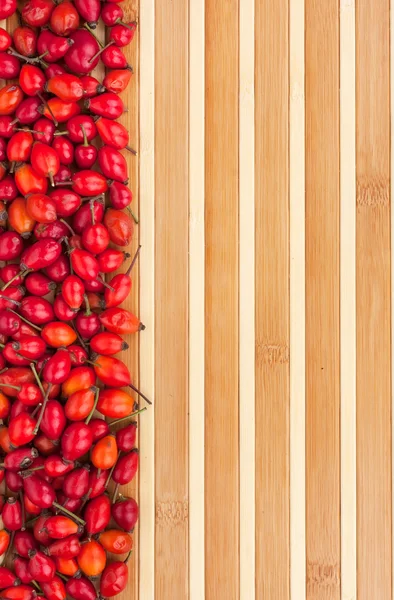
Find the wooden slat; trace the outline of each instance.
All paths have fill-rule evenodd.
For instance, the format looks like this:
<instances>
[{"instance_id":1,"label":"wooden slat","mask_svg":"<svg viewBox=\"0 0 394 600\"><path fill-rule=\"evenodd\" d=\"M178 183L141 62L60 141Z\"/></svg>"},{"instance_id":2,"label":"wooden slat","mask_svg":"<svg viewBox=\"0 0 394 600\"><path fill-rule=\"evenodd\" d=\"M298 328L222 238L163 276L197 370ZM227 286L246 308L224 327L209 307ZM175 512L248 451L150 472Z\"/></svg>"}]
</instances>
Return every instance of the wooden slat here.
<instances>
[{"instance_id":1,"label":"wooden slat","mask_svg":"<svg viewBox=\"0 0 394 600\"><path fill-rule=\"evenodd\" d=\"M256 145L256 273L256 484L256 598L289 598L289 330L289 176L288 161L289 147L288 124L289 117L288 0L269 0L256 3L255 31L256 39L256 100L255 123Z\"/></svg>"},{"instance_id":2,"label":"wooden slat","mask_svg":"<svg viewBox=\"0 0 394 600\"><path fill-rule=\"evenodd\" d=\"M240 448L240 546L239 550L240 576L240 599L255 600L255 359L255 238L255 178L254 115L254 77L255 71L254 48L254 0L244 0L240 3L239 94L239 262L239 406Z\"/></svg>"},{"instance_id":3,"label":"wooden slat","mask_svg":"<svg viewBox=\"0 0 394 600\"><path fill-rule=\"evenodd\" d=\"M341 428L340 432L341 448L341 590L343 600L357 598L356 524L356 339L356 202L355 119L356 108L355 97L355 5L347 0L341 0L340 37L340 165L341 206L340 241L340 278L341 358Z\"/></svg>"},{"instance_id":4,"label":"wooden slat","mask_svg":"<svg viewBox=\"0 0 394 600\"><path fill-rule=\"evenodd\" d=\"M356 101L357 145L356 149L357 167L357 423L357 566L358 600L374 598L391 598L392 589L391 470L391 402L390 259L390 169L389 22L390 0L380 0L373 4L363 1L356 4Z\"/></svg>"},{"instance_id":5,"label":"wooden slat","mask_svg":"<svg viewBox=\"0 0 394 600\"><path fill-rule=\"evenodd\" d=\"M205 385L205 325L204 321L205 275L205 226L204 213L205 209L204 190L205 167L204 162L204 101L205 91L204 68L204 49L205 31L204 4L198 0L190 0L189 30L190 38L189 87L189 203L190 210L189 233L189 374L189 428L192 433L189 438L189 517L190 521L189 530L189 578L190 600L204 600L205 584L204 490L205 486L202 451L204 447Z\"/></svg>"},{"instance_id":6,"label":"wooden slat","mask_svg":"<svg viewBox=\"0 0 394 600\"><path fill-rule=\"evenodd\" d=\"M188 195L189 191L188 156L188 4L181 0L175 0L170 3L156 1L155 10L155 302L155 464L156 532L155 597L159 600L166 598L187 598L189 589L188 576L188 220Z\"/></svg>"},{"instance_id":7,"label":"wooden slat","mask_svg":"<svg viewBox=\"0 0 394 600\"><path fill-rule=\"evenodd\" d=\"M289 140L290 145L289 166L290 188L290 598L304 600L306 596L306 536L305 507L305 345L305 110L304 27L304 0L290 0L289 26L290 64Z\"/></svg>"},{"instance_id":8,"label":"wooden slat","mask_svg":"<svg viewBox=\"0 0 394 600\"><path fill-rule=\"evenodd\" d=\"M306 97L306 336L306 459L307 471L306 494L307 542L307 600L340 600L340 478L339 409L340 392L339 313L339 87L339 9L337 0L305 0L306 33L305 41Z\"/></svg>"},{"instance_id":9,"label":"wooden slat","mask_svg":"<svg viewBox=\"0 0 394 600\"><path fill-rule=\"evenodd\" d=\"M205 522L206 600L228 598L239 599L239 468L238 399L238 114L238 0L206 0L205 9L206 36L205 73L205 237L206 244L205 297L205 484Z\"/></svg>"},{"instance_id":10,"label":"wooden slat","mask_svg":"<svg viewBox=\"0 0 394 600\"><path fill-rule=\"evenodd\" d=\"M139 15L140 51L139 87L140 91L140 133L139 156L140 170L139 174L140 186L140 242L142 246L140 257L140 304L146 329L140 337L140 384L145 393L154 400L154 405L140 418L140 458L139 499L140 503L139 546L139 599L154 600L155 578L155 547L154 540L155 532L154 447L154 421L156 403L155 392L155 370L154 366L155 328L154 316L155 253L154 154L154 37L155 33L154 0L145 0L141 3Z\"/></svg>"}]
</instances>

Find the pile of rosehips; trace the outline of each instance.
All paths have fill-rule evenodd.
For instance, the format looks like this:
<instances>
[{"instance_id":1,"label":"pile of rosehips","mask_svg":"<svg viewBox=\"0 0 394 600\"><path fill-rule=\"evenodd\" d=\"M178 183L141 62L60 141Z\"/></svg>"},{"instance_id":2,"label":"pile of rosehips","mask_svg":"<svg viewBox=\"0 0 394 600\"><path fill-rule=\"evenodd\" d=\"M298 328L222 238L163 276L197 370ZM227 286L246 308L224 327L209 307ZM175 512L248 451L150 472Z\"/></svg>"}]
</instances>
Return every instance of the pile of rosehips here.
<instances>
[{"instance_id":1,"label":"pile of rosehips","mask_svg":"<svg viewBox=\"0 0 394 600\"><path fill-rule=\"evenodd\" d=\"M19 13L20 24L11 35L0 27L0 78L9 81L0 91L0 415L0 480L5 482L6 496L0 496L1 525L0 530L0 596L13 600L33 600L38 594L50 600L87 600L115 596L127 586L128 562L133 543L131 535L139 514L136 500L119 495L119 486L130 483L137 472L136 421L138 395L150 402L133 384L129 369L116 355L128 347L121 335L139 332L144 326L134 314L120 307L131 291L131 270L137 258L138 251L124 273L115 274L131 256L124 250L132 239L135 219L129 207L132 200L123 150L131 151L128 132L116 119L125 111L119 93L127 88L132 72L121 49L132 41L137 23L125 23L119 0L64 0L27 0ZM93 32L100 18L108 28L108 44L103 48ZM0 20L11 16L17 9L16 0L1 0ZM101 60L107 70L102 83L90 74ZM123 560L110 559L107 553L123 555Z\"/></svg>"}]
</instances>

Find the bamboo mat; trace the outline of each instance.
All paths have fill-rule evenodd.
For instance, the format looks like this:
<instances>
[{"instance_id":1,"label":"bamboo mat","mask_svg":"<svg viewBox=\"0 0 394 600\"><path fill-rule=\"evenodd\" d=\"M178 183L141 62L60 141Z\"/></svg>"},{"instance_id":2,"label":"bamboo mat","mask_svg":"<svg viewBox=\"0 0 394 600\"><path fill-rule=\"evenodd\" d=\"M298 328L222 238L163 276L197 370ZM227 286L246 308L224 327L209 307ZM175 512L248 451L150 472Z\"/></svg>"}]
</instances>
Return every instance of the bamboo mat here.
<instances>
[{"instance_id":1,"label":"bamboo mat","mask_svg":"<svg viewBox=\"0 0 394 600\"><path fill-rule=\"evenodd\" d=\"M155 397L155 410L141 420L142 467L140 476L139 599L144 600L389 600L393 599L392 404L392 277L391 158L391 87L394 83L394 53L390 60L390 0L214 0L174 0L170 3L146 0L140 4L140 114L141 314L150 326L140 339L140 383Z\"/></svg>"},{"instance_id":2,"label":"bamboo mat","mask_svg":"<svg viewBox=\"0 0 394 600\"><path fill-rule=\"evenodd\" d=\"M394 95L394 45L389 42L394 23L389 0L142 0L129 0L128 17L139 16L139 30L129 56L136 70L127 98L129 111L124 119L139 150L137 162L130 157L135 212L141 216L133 247L142 244L139 279L128 305L139 312L147 329L133 340L128 361L144 392L154 399L154 407L141 417L139 431L141 466L138 482L127 491L139 498L141 509L130 585L119 600L390 600L394 599L393 536L392 406L394 265L391 190Z\"/></svg>"}]
</instances>

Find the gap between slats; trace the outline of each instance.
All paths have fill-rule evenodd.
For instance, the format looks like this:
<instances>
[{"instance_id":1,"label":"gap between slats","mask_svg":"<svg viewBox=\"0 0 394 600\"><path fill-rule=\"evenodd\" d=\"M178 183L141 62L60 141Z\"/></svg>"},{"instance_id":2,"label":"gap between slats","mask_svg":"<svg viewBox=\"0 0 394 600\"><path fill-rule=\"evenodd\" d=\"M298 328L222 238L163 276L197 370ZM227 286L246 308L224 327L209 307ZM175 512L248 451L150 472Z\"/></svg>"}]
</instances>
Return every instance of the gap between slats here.
<instances>
[{"instance_id":1,"label":"gap between slats","mask_svg":"<svg viewBox=\"0 0 394 600\"><path fill-rule=\"evenodd\" d=\"M341 364L341 554L341 588L342 600L355 600L357 595L356 486L356 185L355 112L356 108L355 87L355 5L347 0L341 0L340 27L340 191L341 198L340 221L340 300L341 336L340 346Z\"/></svg>"},{"instance_id":2,"label":"gap between slats","mask_svg":"<svg viewBox=\"0 0 394 600\"><path fill-rule=\"evenodd\" d=\"M155 410L154 377L154 272L154 126L154 36L155 32L154 11L154 0L144 0L140 5L139 25L140 33L140 201L140 239L142 247L140 257L140 301L146 329L140 337L140 385L147 395L153 399L153 405L140 420L140 471L139 500L140 504L139 571L139 599L144 600L155 600L155 506L154 471L154 416Z\"/></svg>"},{"instance_id":3,"label":"gap between slats","mask_svg":"<svg viewBox=\"0 0 394 600\"><path fill-rule=\"evenodd\" d=\"M240 30L239 49L239 228L239 368L240 373L239 386L240 467L240 600L254 600L255 596L255 280L254 276L255 270L255 208L254 169L255 165L254 128L254 71L255 67L254 46L254 0L242 0L239 9Z\"/></svg>"}]
</instances>

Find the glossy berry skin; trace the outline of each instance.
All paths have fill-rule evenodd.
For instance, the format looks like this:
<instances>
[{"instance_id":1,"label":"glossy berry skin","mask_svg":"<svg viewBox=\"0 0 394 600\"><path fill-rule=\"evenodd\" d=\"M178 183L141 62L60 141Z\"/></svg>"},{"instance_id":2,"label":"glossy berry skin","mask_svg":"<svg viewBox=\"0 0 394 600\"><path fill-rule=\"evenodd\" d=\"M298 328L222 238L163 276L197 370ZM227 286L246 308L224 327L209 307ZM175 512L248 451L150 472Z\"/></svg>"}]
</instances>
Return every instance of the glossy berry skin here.
<instances>
[{"instance_id":1,"label":"glossy berry skin","mask_svg":"<svg viewBox=\"0 0 394 600\"><path fill-rule=\"evenodd\" d=\"M99 272L99 267L97 261L92 254L84 250L75 249L71 253L71 262L74 272L83 280L94 280L98 278Z\"/></svg>"},{"instance_id":2,"label":"glossy berry skin","mask_svg":"<svg viewBox=\"0 0 394 600\"><path fill-rule=\"evenodd\" d=\"M9 434L11 442L15 447L22 446L27 444L32 441L35 435L34 430L36 424L36 420L32 416L25 412L23 412L11 420L9 426Z\"/></svg>"},{"instance_id":3,"label":"glossy berry skin","mask_svg":"<svg viewBox=\"0 0 394 600\"><path fill-rule=\"evenodd\" d=\"M55 539L63 539L75 534L79 532L79 526L70 518L66 516L62 515L57 515L48 518L45 522L45 528L46 532L50 538Z\"/></svg>"},{"instance_id":4,"label":"glossy berry skin","mask_svg":"<svg viewBox=\"0 0 394 600\"><path fill-rule=\"evenodd\" d=\"M67 378L71 370L71 361L68 351L63 349L59 349L46 363L43 370L42 375L44 380L49 383L56 384L62 384Z\"/></svg>"},{"instance_id":5,"label":"glossy berry skin","mask_svg":"<svg viewBox=\"0 0 394 600\"><path fill-rule=\"evenodd\" d=\"M15 84L9 84L0 89L0 115L12 115L23 100L23 92L19 86Z\"/></svg>"},{"instance_id":6,"label":"glossy berry skin","mask_svg":"<svg viewBox=\"0 0 394 600\"><path fill-rule=\"evenodd\" d=\"M38 545L37 541L29 529L24 531L19 531L15 533L14 540L14 545L15 549L19 556L26 558L28 558L29 551L34 549L38 549Z\"/></svg>"},{"instance_id":7,"label":"glossy berry skin","mask_svg":"<svg viewBox=\"0 0 394 600\"><path fill-rule=\"evenodd\" d=\"M74 192L67 189L58 188L52 191L48 194L55 203L56 211L58 216L63 218L68 217L74 214L82 204L82 200L80 196Z\"/></svg>"},{"instance_id":8,"label":"glossy berry skin","mask_svg":"<svg viewBox=\"0 0 394 600\"><path fill-rule=\"evenodd\" d=\"M13 559L13 567L17 576L20 580L22 584L30 584L33 579L28 569L28 565L29 563L28 559L18 556Z\"/></svg>"},{"instance_id":9,"label":"glossy berry skin","mask_svg":"<svg viewBox=\"0 0 394 600\"><path fill-rule=\"evenodd\" d=\"M110 433L109 425L106 421L102 419L97 418L93 419L89 422L89 428L91 429L93 437L93 443L104 437Z\"/></svg>"},{"instance_id":10,"label":"glossy berry skin","mask_svg":"<svg viewBox=\"0 0 394 600\"><path fill-rule=\"evenodd\" d=\"M71 421L81 421L86 419L94 406L95 395L97 388L93 386L92 388L75 391L67 400L64 408L66 417Z\"/></svg>"},{"instance_id":11,"label":"glossy berry skin","mask_svg":"<svg viewBox=\"0 0 394 600\"><path fill-rule=\"evenodd\" d=\"M66 592L64 584L61 578L55 575L50 582L41 582L41 588L43 591L47 600L66 600Z\"/></svg>"},{"instance_id":12,"label":"glossy berry skin","mask_svg":"<svg viewBox=\"0 0 394 600\"><path fill-rule=\"evenodd\" d=\"M85 288L82 280L78 276L74 275L69 275L64 281L62 285L62 295L64 299L70 308L76 310L80 308L83 302L84 298Z\"/></svg>"},{"instance_id":13,"label":"glossy berry skin","mask_svg":"<svg viewBox=\"0 0 394 600\"><path fill-rule=\"evenodd\" d=\"M119 450L123 452L128 452L134 448L136 443L137 426L137 422L133 422L128 425L124 427L116 432L116 439L117 445Z\"/></svg>"},{"instance_id":14,"label":"glossy berry skin","mask_svg":"<svg viewBox=\"0 0 394 600\"><path fill-rule=\"evenodd\" d=\"M28 196L26 200L26 209L29 215L36 221L40 223L50 223L56 220L57 216L55 203L51 199L50 197L44 194L33 194Z\"/></svg>"},{"instance_id":15,"label":"glossy berry skin","mask_svg":"<svg viewBox=\"0 0 394 600\"><path fill-rule=\"evenodd\" d=\"M85 577L76 578L72 577L67 581L66 586L66 590L69 596L70 596L76 600L96 600L97 596L96 590L93 584L90 580Z\"/></svg>"},{"instance_id":16,"label":"glossy berry skin","mask_svg":"<svg viewBox=\"0 0 394 600\"><path fill-rule=\"evenodd\" d=\"M91 454L91 461L94 466L99 469L109 469L116 463L118 456L118 450L115 436L112 434L110 434L99 440L93 448Z\"/></svg>"},{"instance_id":17,"label":"glossy berry skin","mask_svg":"<svg viewBox=\"0 0 394 600\"><path fill-rule=\"evenodd\" d=\"M65 475L73 469L75 465L73 461L66 461L59 455L53 455L46 458L44 462L44 468L45 472L49 477L53 478Z\"/></svg>"},{"instance_id":18,"label":"glossy berry skin","mask_svg":"<svg viewBox=\"0 0 394 600\"><path fill-rule=\"evenodd\" d=\"M80 553L77 559L79 566L83 573L89 577L94 577L100 575L104 570L106 562L106 554L102 546L96 540L92 540L82 545Z\"/></svg>"},{"instance_id":19,"label":"glossy berry skin","mask_svg":"<svg viewBox=\"0 0 394 600\"><path fill-rule=\"evenodd\" d=\"M52 506L56 498L55 493L51 485L33 473L24 478L24 489L25 493L31 501L42 509L49 508Z\"/></svg>"},{"instance_id":20,"label":"glossy berry skin","mask_svg":"<svg viewBox=\"0 0 394 600\"><path fill-rule=\"evenodd\" d=\"M69 261L67 256L61 255L57 260L48 266L45 270L45 274L57 283L61 283L70 273L70 266Z\"/></svg>"},{"instance_id":21,"label":"glossy berry skin","mask_svg":"<svg viewBox=\"0 0 394 600\"><path fill-rule=\"evenodd\" d=\"M4 52L0 52L0 77L6 79L10 79L17 78L20 72L20 65L19 60L15 57Z\"/></svg>"},{"instance_id":22,"label":"glossy berry skin","mask_svg":"<svg viewBox=\"0 0 394 600\"><path fill-rule=\"evenodd\" d=\"M74 343L77 338L75 331L67 324L54 321L44 326L41 332L41 335L45 342L52 347L59 348L63 346L68 346Z\"/></svg>"},{"instance_id":23,"label":"glossy berry skin","mask_svg":"<svg viewBox=\"0 0 394 600\"><path fill-rule=\"evenodd\" d=\"M102 194L106 192L108 188L108 183L106 177L100 173L90 170L83 170L74 174L72 178L73 182L72 190L81 196L94 196Z\"/></svg>"},{"instance_id":24,"label":"glossy berry skin","mask_svg":"<svg viewBox=\"0 0 394 600\"><path fill-rule=\"evenodd\" d=\"M99 400L97 406L98 411L106 417L117 418L122 418L128 416L133 412L135 401L129 394L121 389L105 389L100 391Z\"/></svg>"},{"instance_id":25,"label":"glossy berry skin","mask_svg":"<svg viewBox=\"0 0 394 600\"><path fill-rule=\"evenodd\" d=\"M88 491L89 487L89 465L85 465L74 470L66 475L63 485L63 491L68 498L75 499L79 499L83 497Z\"/></svg>"},{"instance_id":26,"label":"glossy berry skin","mask_svg":"<svg viewBox=\"0 0 394 600\"><path fill-rule=\"evenodd\" d=\"M44 296L48 294L56 288L56 284L48 278L48 277L41 273L37 272L38 273L31 273L25 278L24 283L29 293L40 297Z\"/></svg>"},{"instance_id":27,"label":"glossy berry skin","mask_svg":"<svg viewBox=\"0 0 394 600\"><path fill-rule=\"evenodd\" d=\"M57 173L60 167L60 163L59 156L53 148L40 142L35 142L31 155L31 162L34 169L39 175L50 178L53 183L53 178Z\"/></svg>"},{"instance_id":28,"label":"glossy berry skin","mask_svg":"<svg viewBox=\"0 0 394 600\"><path fill-rule=\"evenodd\" d=\"M100 314L100 321L108 331L120 334L135 333L144 328L139 319L132 312L116 307L109 308Z\"/></svg>"},{"instance_id":29,"label":"glossy berry skin","mask_svg":"<svg viewBox=\"0 0 394 600\"><path fill-rule=\"evenodd\" d=\"M76 535L72 535L63 539L55 541L48 546L48 554L52 557L59 557L68 559L76 557L80 553L81 545L79 539Z\"/></svg>"},{"instance_id":30,"label":"glossy berry skin","mask_svg":"<svg viewBox=\"0 0 394 600\"><path fill-rule=\"evenodd\" d=\"M42 240L35 243L27 249L26 249L21 258L21 266L23 270L31 269L34 270L44 269L54 263L59 257L61 255L62 249L61 245L57 241L50 239Z\"/></svg>"},{"instance_id":31,"label":"glossy berry skin","mask_svg":"<svg viewBox=\"0 0 394 600\"><path fill-rule=\"evenodd\" d=\"M76 460L85 454L91 448L93 441L93 437L91 431L88 426L83 423L78 422L70 424L65 430L61 440L61 446L64 458L68 460Z\"/></svg>"},{"instance_id":32,"label":"glossy berry skin","mask_svg":"<svg viewBox=\"0 0 394 600\"><path fill-rule=\"evenodd\" d=\"M66 425L66 420L62 404L57 399L50 399L46 406L40 426L41 431L51 440L58 440L62 433Z\"/></svg>"},{"instance_id":33,"label":"glossy berry skin","mask_svg":"<svg viewBox=\"0 0 394 600\"><path fill-rule=\"evenodd\" d=\"M137 502L132 498L128 498L126 499L122 499L113 504L111 508L112 517L119 527L121 527L124 531L131 532L134 528L138 520L139 514L139 510Z\"/></svg>"},{"instance_id":34,"label":"glossy berry skin","mask_svg":"<svg viewBox=\"0 0 394 600\"><path fill-rule=\"evenodd\" d=\"M120 457L118 461L112 474L112 478L117 484L124 485L130 483L134 477L137 471L138 467L139 458L138 451L135 449L129 453L125 455Z\"/></svg>"},{"instance_id":35,"label":"glossy berry skin","mask_svg":"<svg viewBox=\"0 0 394 600\"><path fill-rule=\"evenodd\" d=\"M34 96L38 93L42 93L45 85L46 79L44 74L40 68L34 65L23 65L20 72L19 77L19 82L22 89L26 95L30 96Z\"/></svg>"},{"instance_id":36,"label":"glossy berry skin","mask_svg":"<svg viewBox=\"0 0 394 600\"><path fill-rule=\"evenodd\" d=\"M5 528L9 531L17 531L21 529L22 525L22 510L20 502L16 499L11 497L12 498L8 498L3 508L2 514L2 518Z\"/></svg>"},{"instance_id":37,"label":"glossy berry skin","mask_svg":"<svg viewBox=\"0 0 394 600\"><path fill-rule=\"evenodd\" d=\"M89 74L97 65L100 58L95 56L99 50L99 46L96 40L87 30L79 29L79 30L72 32L69 39L72 39L73 44L68 50L64 58L67 68L73 73L83 75Z\"/></svg>"},{"instance_id":38,"label":"glossy berry skin","mask_svg":"<svg viewBox=\"0 0 394 600\"><path fill-rule=\"evenodd\" d=\"M117 150L109 146L102 146L98 152L98 160L100 168L103 174L110 179L113 179L122 183L127 182L128 174L127 162L122 154Z\"/></svg>"},{"instance_id":39,"label":"glossy berry skin","mask_svg":"<svg viewBox=\"0 0 394 600\"><path fill-rule=\"evenodd\" d=\"M27 296L22 300L20 308L20 314L33 323L37 325L41 325L47 323L53 319L54 315L52 306L47 299L34 296Z\"/></svg>"},{"instance_id":40,"label":"glossy berry skin","mask_svg":"<svg viewBox=\"0 0 394 600\"><path fill-rule=\"evenodd\" d=\"M29 562L29 570L34 579L35 580L41 583L47 583L51 582L55 574L55 564L52 559L48 557L42 552L38 550L32 550L29 554L30 559Z\"/></svg>"},{"instance_id":41,"label":"glossy berry skin","mask_svg":"<svg viewBox=\"0 0 394 600\"><path fill-rule=\"evenodd\" d=\"M67 37L74 31L78 29L80 21L79 14L72 2L65 1L55 7L50 18L50 26L53 32L58 35Z\"/></svg>"},{"instance_id":42,"label":"glossy berry skin","mask_svg":"<svg viewBox=\"0 0 394 600\"><path fill-rule=\"evenodd\" d=\"M124 110L124 106L123 102L117 95L112 92L107 92L93 98L87 100L85 104L88 109L94 114L100 116L112 119L116 119L120 117Z\"/></svg>"},{"instance_id":43,"label":"glossy berry skin","mask_svg":"<svg viewBox=\"0 0 394 600\"><path fill-rule=\"evenodd\" d=\"M101 9L101 4L100 0L74 0L76 8L83 19L87 21L89 25L92 29L96 28L98 19L100 15Z\"/></svg>"},{"instance_id":44,"label":"glossy berry skin","mask_svg":"<svg viewBox=\"0 0 394 600\"><path fill-rule=\"evenodd\" d=\"M91 339L90 346L92 351L98 354L110 356L117 354L121 351L125 350L129 347L127 343L117 334L108 332L103 332L96 335Z\"/></svg>"},{"instance_id":45,"label":"glossy berry skin","mask_svg":"<svg viewBox=\"0 0 394 600\"><path fill-rule=\"evenodd\" d=\"M62 100L67 101L79 101L83 96L83 88L79 78L74 75L68 73L57 76L55 76L48 81L46 85L46 90L55 95Z\"/></svg>"},{"instance_id":46,"label":"glossy berry skin","mask_svg":"<svg viewBox=\"0 0 394 600\"><path fill-rule=\"evenodd\" d=\"M128 215L122 211L110 208L106 212L104 218L104 224L108 229L111 241L118 246L125 246L129 245L132 239L134 230L134 224Z\"/></svg>"},{"instance_id":47,"label":"glossy berry skin","mask_svg":"<svg viewBox=\"0 0 394 600\"><path fill-rule=\"evenodd\" d=\"M105 597L110 597L115 596L120 593L126 588L128 581L128 569L127 564L119 561L116 561L106 567L102 575L100 582L100 593Z\"/></svg>"},{"instance_id":48,"label":"glossy berry skin","mask_svg":"<svg viewBox=\"0 0 394 600\"><path fill-rule=\"evenodd\" d=\"M52 143L52 147L58 155L60 163L64 165L68 166L72 164L74 160L74 147L71 141L66 138L62 136L59 136L54 139Z\"/></svg>"},{"instance_id":49,"label":"glossy berry skin","mask_svg":"<svg viewBox=\"0 0 394 600\"><path fill-rule=\"evenodd\" d=\"M62 386L62 398L68 398L72 394L77 391L83 389L87 389L95 384L96 378L93 368L86 366L83 366L72 369L70 376Z\"/></svg>"},{"instance_id":50,"label":"glossy berry skin","mask_svg":"<svg viewBox=\"0 0 394 600\"><path fill-rule=\"evenodd\" d=\"M85 509L84 515L84 519L86 522L86 530L89 536L99 533L105 530L109 523L111 518L111 503L107 495L100 495L88 502Z\"/></svg>"},{"instance_id":51,"label":"glossy berry skin","mask_svg":"<svg viewBox=\"0 0 394 600\"><path fill-rule=\"evenodd\" d=\"M123 69L117 69L109 70L103 81L103 85L104 85L107 91L115 94L119 94L123 92L127 87L130 81L132 74L132 70L121 68Z\"/></svg>"},{"instance_id":52,"label":"glossy berry skin","mask_svg":"<svg viewBox=\"0 0 394 600\"><path fill-rule=\"evenodd\" d=\"M0 28L0 51L6 51L10 47L12 43L12 39L10 35L4 28Z\"/></svg>"},{"instance_id":53,"label":"glossy berry skin","mask_svg":"<svg viewBox=\"0 0 394 600\"><path fill-rule=\"evenodd\" d=\"M132 40L134 36L136 29L136 23L135 22L127 24L129 25L127 26L119 23L113 26L110 32L109 40L115 43L119 47L124 47L128 45Z\"/></svg>"},{"instance_id":54,"label":"glossy berry skin","mask_svg":"<svg viewBox=\"0 0 394 600\"><path fill-rule=\"evenodd\" d=\"M130 552L133 546L132 537L126 532L121 531L116 529L110 529L100 534L99 541L106 551L115 554L124 554Z\"/></svg>"},{"instance_id":55,"label":"glossy berry skin","mask_svg":"<svg viewBox=\"0 0 394 600\"><path fill-rule=\"evenodd\" d=\"M33 27L41 27L47 24L49 20L55 5L51 0L29 0L24 6L22 10L22 15L24 22Z\"/></svg>"}]
</instances>

